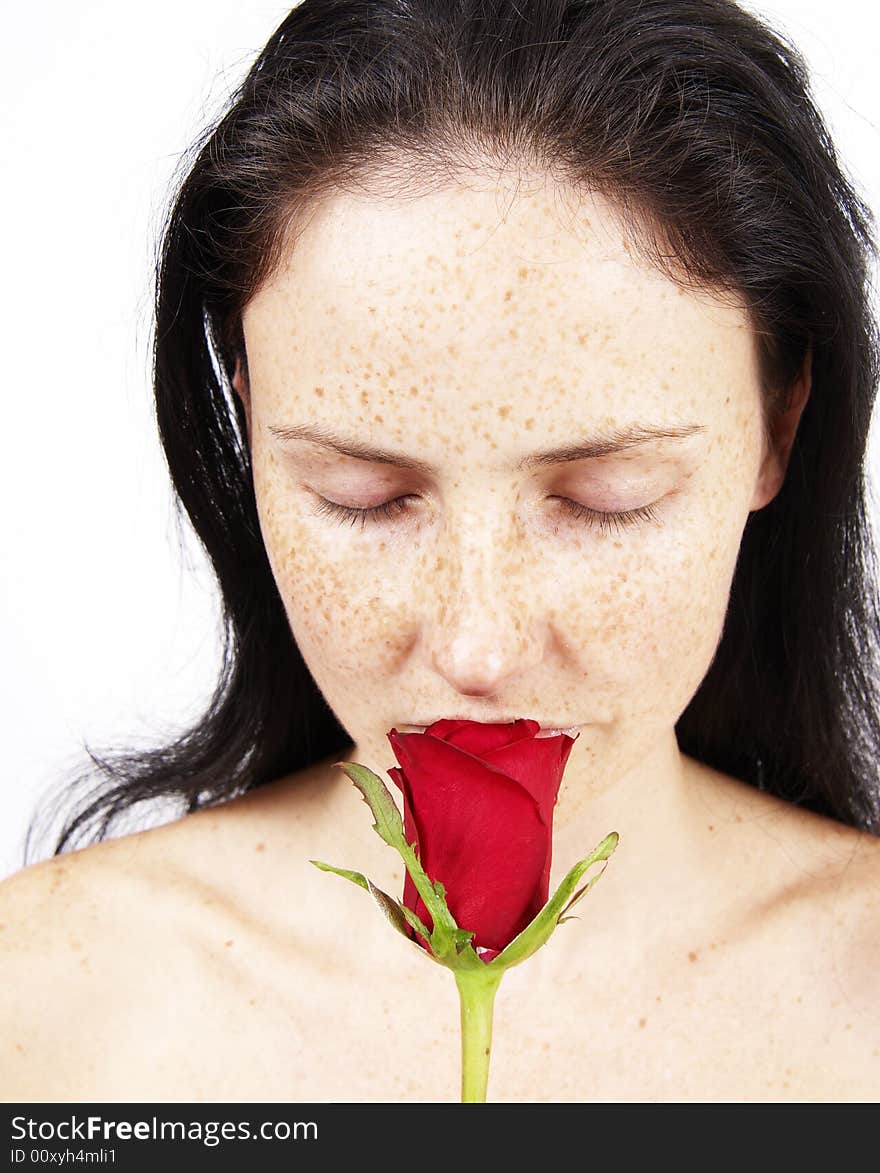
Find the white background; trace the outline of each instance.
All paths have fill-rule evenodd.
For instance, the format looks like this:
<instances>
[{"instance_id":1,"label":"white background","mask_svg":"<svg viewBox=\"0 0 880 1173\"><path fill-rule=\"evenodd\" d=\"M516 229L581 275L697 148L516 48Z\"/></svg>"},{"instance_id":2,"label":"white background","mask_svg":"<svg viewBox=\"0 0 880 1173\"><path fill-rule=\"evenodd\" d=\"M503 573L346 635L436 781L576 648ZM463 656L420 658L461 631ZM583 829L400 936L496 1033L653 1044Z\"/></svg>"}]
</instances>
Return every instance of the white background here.
<instances>
[{"instance_id":1,"label":"white background","mask_svg":"<svg viewBox=\"0 0 880 1173\"><path fill-rule=\"evenodd\" d=\"M39 4L9 6L3 22L0 183L3 241L0 317L3 340L2 544L0 548L0 626L3 754L0 775L0 877L21 866L24 829L38 797L85 757L80 745L155 745L201 712L214 684L219 662L219 606L195 539L181 558L164 463L152 417L149 363L151 268L169 187L180 154L221 105L290 6L223 0L155 0L149 5L120 4L117 0L46 0ZM868 0L781 0L748 5L789 34L812 67L815 90L848 171L880 215L880 92L876 49L880 19ZM877 426L872 432L871 480L880 464Z\"/></svg>"}]
</instances>

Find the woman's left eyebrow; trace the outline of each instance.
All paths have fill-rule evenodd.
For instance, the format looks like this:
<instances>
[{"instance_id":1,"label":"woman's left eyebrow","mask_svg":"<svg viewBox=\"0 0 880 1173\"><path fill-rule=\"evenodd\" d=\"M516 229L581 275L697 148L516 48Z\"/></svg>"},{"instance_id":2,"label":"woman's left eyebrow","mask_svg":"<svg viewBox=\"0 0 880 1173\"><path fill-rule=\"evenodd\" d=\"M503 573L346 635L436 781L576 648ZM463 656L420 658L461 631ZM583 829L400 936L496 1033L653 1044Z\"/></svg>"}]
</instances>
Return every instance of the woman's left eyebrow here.
<instances>
[{"instance_id":1,"label":"woman's left eyebrow","mask_svg":"<svg viewBox=\"0 0 880 1173\"><path fill-rule=\"evenodd\" d=\"M600 432L574 444L529 454L521 458L516 465L517 470L527 470L537 466L572 462L583 459L591 459L662 441L680 441L707 430L705 425L693 423L665 426L633 424ZM269 432L283 441L304 440L336 451L343 455L367 461L386 464L427 474L436 474L436 469L424 462L409 456L369 445L357 438L341 436L318 424L281 427L269 425Z\"/></svg>"}]
</instances>

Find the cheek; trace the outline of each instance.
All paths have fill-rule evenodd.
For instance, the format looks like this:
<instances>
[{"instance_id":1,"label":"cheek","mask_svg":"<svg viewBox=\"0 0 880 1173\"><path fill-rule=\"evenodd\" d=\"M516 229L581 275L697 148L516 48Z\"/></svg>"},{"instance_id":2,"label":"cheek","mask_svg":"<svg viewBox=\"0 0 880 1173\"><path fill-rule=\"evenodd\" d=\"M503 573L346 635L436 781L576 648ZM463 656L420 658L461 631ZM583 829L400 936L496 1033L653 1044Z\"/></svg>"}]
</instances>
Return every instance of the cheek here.
<instances>
[{"instance_id":1,"label":"cheek","mask_svg":"<svg viewBox=\"0 0 880 1173\"><path fill-rule=\"evenodd\" d=\"M382 542L370 544L354 542L345 524L337 528L309 515L307 506L295 501L283 476L255 469L255 487L262 536L274 577L285 608L291 631L305 660L318 678L324 663L337 675L358 676L378 662L386 663L404 637L400 621L407 596L405 585L394 573L395 560L382 549Z\"/></svg>"},{"instance_id":2,"label":"cheek","mask_svg":"<svg viewBox=\"0 0 880 1173\"><path fill-rule=\"evenodd\" d=\"M587 679L616 698L629 715L661 715L664 724L674 723L687 706L709 668L722 633L741 534L736 524L712 524L705 518L674 535L668 530L639 545L639 556L628 558L607 581L597 598L580 606L574 623L580 627Z\"/></svg>"}]
</instances>

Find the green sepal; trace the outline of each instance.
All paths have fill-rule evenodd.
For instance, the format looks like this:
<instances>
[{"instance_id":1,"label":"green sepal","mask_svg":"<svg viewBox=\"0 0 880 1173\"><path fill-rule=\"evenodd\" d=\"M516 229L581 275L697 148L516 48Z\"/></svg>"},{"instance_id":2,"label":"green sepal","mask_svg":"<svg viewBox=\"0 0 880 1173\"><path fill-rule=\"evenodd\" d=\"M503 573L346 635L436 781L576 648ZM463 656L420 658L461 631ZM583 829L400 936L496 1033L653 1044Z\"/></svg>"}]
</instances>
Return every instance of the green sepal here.
<instances>
[{"instance_id":1,"label":"green sepal","mask_svg":"<svg viewBox=\"0 0 880 1173\"><path fill-rule=\"evenodd\" d=\"M312 860L308 861L321 870L337 874L351 881L369 892L390 923L422 953L426 951L414 940L407 930L407 922L426 939L430 941L430 934L420 919L400 902L387 894L361 873L327 864L321 861Z\"/></svg>"},{"instance_id":2,"label":"green sepal","mask_svg":"<svg viewBox=\"0 0 880 1173\"><path fill-rule=\"evenodd\" d=\"M358 872L334 866L318 860L310 860L308 861L321 870L334 873L348 879L359 886L369 891L368 881L364 875Z\"/></svg>"},{"instance_id":3,"label":"green sepal","mask_svg":"<svg viewBox=\"0 0 880 1173\"><path fill-rule=\"evenodd\" d=\"M425 940L430 942L431 933L416 914L401 902L400 907L404 916L413 929L421 935Z\"/></svg>"},{"instance_id":4,"label":"green sepal","mask_svg":"<svg viewBox=\"0 0 880 1173\"><path fill-rule=\"evenodd\" d=\"M454 935L453 942L457 954L460 954L469 944L475 935L473 931L458 929Z\"/></svg>"},{"instance_id":5,"label":"green sepal","mask_svg":"<svg viewBox=\"0 0 880 1173\"><path fill-rule=\"evenodd\" d=\"M394 800L381 778L360 763L336 762L360 790L375 819L373 827L384 841L399 852L416 888L431 916L434 927L430 934L424 927L418 930L429 941L433 954L438 958L445 958L454 948L455 935L458 927L446 903L444 886L437 881L436 885L428 878L419 861L414 846L406 842L402 820Z\"/></svg>"},{"instance_id":6,"label":"green sepal","mask_svg":"<svg viewBox=\"0 0 880 1173\"><path fill-rule=\"evenodd\" d=\"M334 764L339 766L361 792L375 819L373 828L387 844L399 850L401 844L405 842L403 823L397 807L389 791L380 778L367 768L357 763L338 762Z\"/></svg>"},{"instance_id":7,"label":"green sepal","mask_svg":"<svg viewBox=\"0 0 880 1173\"><path fill-rule=\"evenodd\" d=\"M570 919L579 919L578 917L565 915L582 897L589 889L601 873L601 871L573 895L565 907L557 920L557 924L561 924Z\"/></svg>"},{"instance_id":8,"label":"green sepal","mask_svg":"<svg viewBox=\"0 0 880 1173\"><path fill-rule=\"evenodd\" d=\"M491 968L507 968L520 963L533 954L548 940L561 918L570 920L562 914L581 898L604 872L604 868L576 893L575 889L583 873L596 862L608 859L617 846L619 834L611 831L587 857L574 865L562 880L553 896L520 934L512 940L502 952L487 965Z\"/></svg>"}]
</instances>

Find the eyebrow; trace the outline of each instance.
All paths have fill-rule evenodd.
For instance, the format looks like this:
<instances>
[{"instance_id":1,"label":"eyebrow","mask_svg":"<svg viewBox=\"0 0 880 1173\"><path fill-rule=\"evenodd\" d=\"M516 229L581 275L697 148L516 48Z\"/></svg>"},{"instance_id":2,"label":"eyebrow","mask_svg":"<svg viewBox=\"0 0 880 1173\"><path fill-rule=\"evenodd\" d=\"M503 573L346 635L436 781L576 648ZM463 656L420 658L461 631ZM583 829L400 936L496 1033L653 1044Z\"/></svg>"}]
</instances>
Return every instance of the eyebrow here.
<instances>
[{"instance_id":1,"label":"eyebrow","mask_svg":"<svg viewBox=\"0 0 880 1173\"><path fill-rule=\"evenodd\" d=\"M601 432L577 443L529 454L517 462L516 469L526 470L534 467L600 457L658 441L683 440L694 434L707 431L705 425L693 423L666 427L642 425L630 425ZM340 436L321 425L301 425L278 427L270 425L269 432L284 441L304 440L332 449L344 455L359 459L381 463L429 474L437 472L434 468L421 460L368 445L357 438Z\"/></svg>"}]
</instances>

